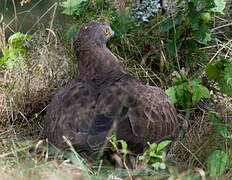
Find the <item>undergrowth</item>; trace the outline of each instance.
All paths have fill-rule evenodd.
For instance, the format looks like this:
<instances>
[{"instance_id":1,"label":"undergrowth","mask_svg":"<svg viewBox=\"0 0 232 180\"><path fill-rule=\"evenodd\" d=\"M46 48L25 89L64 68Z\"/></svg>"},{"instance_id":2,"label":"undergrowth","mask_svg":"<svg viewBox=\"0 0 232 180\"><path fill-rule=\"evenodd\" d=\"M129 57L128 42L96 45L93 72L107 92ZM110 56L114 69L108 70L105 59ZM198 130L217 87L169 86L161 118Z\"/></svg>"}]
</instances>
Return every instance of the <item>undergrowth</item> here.
<instances>
[{"instance_id":1,"label":"undergrowth","mask_svg":"<svg viewBox=\"0 0 232 180\"><path fill-rule=\"evenodd\" d=\"M69 6L68 1L63 1L61 5L55 2L53 7L62 6L65 14L72 16L76 22L65 34L61 29L56 29L50 24L46 32L42 27L33 34L13 33L10 39L6 39L5 32L9 27L1 13L0 20L0 34L1 38L0 47L2 51L0 64L0 170L2 179L115 179L131 178L127 174L145 179L232 179L232 174L232 127L232 101L231 97L232 87L231 74L232 60L230 24L232 4L228 1L224 10L222 4L226 1L221 0L222 5L216 11L212 3L205 4L203 0L193 0L188 3L180 0L180 5L173 5L172 1L164 14L160 12L147 22L136 26L138 22L129 15L133 12L132 1L99 0L95 1L83 0ZM146 163L141 163L134 170L128 169L116 169L112 166L106 165L100 161L96 163L88 162L84 156L80 157L70 145L70 151L63 152L56 149L49 149L46 141L43 136L43 119L46 112L46 107L55 93L71 81L76 76L77 63L70 44L73 37L81 25L92 20L103 20L109 22L114 30L118 33L119 37L111 41L108 46L115 55L119 58L126 70L140 79L143 83L161 87L166 90L176 106L182 127L182 131L179 139L171 150L164 165L156 145L149 145L154 150L149 150L141 157L147 158ZM167 167L156 171L147 161L157 156L160 161L159 167ZM114 139L113 143L122 141ZM24 5L30 1L22 1Z\"/></svg>"}]
</instances>

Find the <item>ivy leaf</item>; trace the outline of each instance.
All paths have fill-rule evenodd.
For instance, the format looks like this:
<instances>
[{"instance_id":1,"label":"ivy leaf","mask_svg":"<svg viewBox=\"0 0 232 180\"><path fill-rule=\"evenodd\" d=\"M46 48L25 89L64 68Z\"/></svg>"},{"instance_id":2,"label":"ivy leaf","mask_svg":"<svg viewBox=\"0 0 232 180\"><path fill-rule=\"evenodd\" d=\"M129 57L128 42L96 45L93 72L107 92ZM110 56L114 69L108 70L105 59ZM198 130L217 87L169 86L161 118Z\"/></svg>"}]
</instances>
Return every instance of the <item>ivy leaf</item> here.
<instances>
[{"instance_id":1,"label":"ivy leaf","mask_svg":"<svg viewBox=\"0 0 232 180\"><path fill-rule=\"evenodd\" d=\"M205 87L197 82L193 80L193 81L190 82L191 86L193 86L193 90L192 101L194 106L197 102L199 102L201 98L209 98L211 97L210 94L209 90Z\"/></svg>"},{"instance_id":2,"label":"ivy leaf","mask_svg":"<svg viewBox=\"0 0 232 180\"><path fill-rule=\"evenodd\" d=\"M188 5L189 14L188 15L188 19L191 26L193 30L195 30L199 29L200 14L201 13L196 11L196 7L193 2L190 2Z\"/></svg>"},{"instance_id":3,"label":"ivy leaf","mask_svg":"<svg viewBox=\"0 0 232 180\"><path fill-rule=\"evenodd\" d=\"M232 96L232 64L231 64L227 66L224 71L224 78L219 81L219 85L223 93L228 94L226 95Z\"/></svg>"},{"instance_id":4,"label":"ivy leaf","mask_svg":"<svg viewBox=\"0 0 232 180\"><path fill-rule=\"evenodd\" d=\"M191 107L191 96L190 89L187 82L184 83L180 85L176 86L176 95L178 103L180 103L180 105L181 105L186 109Z\"/></svg>"},{"instance_id":5,"label":"ivy leaf","mask_svg":"<svg viewBox=\"0 0 232 180\"><path fill-rule=\"evenodd\" d=\"M218 80L220 78L221 70L218 68L217 63L215 60L214 62L212 62L208 64L207 65L205 69L205 71L206 75L209 80Z\"/></svg>"},{"instance_id":6,"label":"ivy leaf","mask_svg":"<svg viewBox=\"0 0 232 180\"><path fill-rule=\"evenodd\" d=\"M225 0L214 0L215 6L217 7L215 7L210 10L216 13L220 13L218 14L224 15L223 9L224 11L226 4Z\"/></svg>"},{"instance_id":7,"label":"ivy leaf","mask_svg":"<svg viewBox=\"0 0 232 180\"><path fill-rule=\"evenodd\" d=\"M207 44L207 42L211 40L211 36L209 28L206 24L202 22L197 31L196 29L193 33L194 35L194 39L198 42L202 44L208 45Z\"/></svg>"},{"instance_id":8,"label":"ivy leaf","mask_svg":"<svg viewBox=\"0 0 232 180\"><path fill-rule=\"evenodd\" d=\"M219 176L223 174L226 170L226 167L227 169L229 163L229 159L228 154L223 151L219 150L216 150L212 153L211 153L207 159L207 163L209 172L209 175L214 178Z\"/></svg>"},{"instance_id":9,"label":"ivy leaf","mask_svg":"<svg viewBox=\"0 0 232 180\"><path fill-rule=\"evenodd\" d=\"M199 5L203 8L201 9L206 9L207 10L215 7L215 3L214 0L206 0L208 1L203 0L202 2L202 0L198 3L201 3Z\"/></svg>"},{"instance_id":10,"label":"ivy leaf","mask_svg":"<svg viewBox=\"0 0 232 180\"><path fill-rule=\"evenodd\" d=\"M181 10L176 17L175 16L174 22L173 24L173 20L172 18L168 18L161 23L161 27L160 32L166 32L174 27L174 25L176 26L180 24L182 20L183 16L183 12Z\"/></svg>"},{"instance_id":11,"label":"ivy leaf","mask_svg":"<svg viewBox=\"0 0 232 180\"><path fill-rule=\"evenodd\" d=\"M18 33L15 33L8 38L8 43L10 44L19 42L26 39L30 38L30 36L28 35L26 35L20 32L16 32Z\"/></svg>"},{"instance_id":12,"label":"ivy leaf","mask_svg":"<svg viewBox=\"0 0 232 180\"><path fill-rule=\"evenodd\" d=\"M177 87L173 86L175 87L171 87L166 90L167 95L169 96L173 104L177 103L176 93L176 89L175 88Z\"/></svg>"},{"instance_id":13,"label":"ivy leaf","mask_svg":"<svg viewBox=\"0 0 232 180\"><path fill-rule=\"evenodd\" d=\"M63 13L67 15L73 16L72 15L77 11L78 11L79 8L81 8L81 4L84 2L87 2L87 0L67 0L65 1L60 3L60 7L61 5L64 9L65 8L62 12Z\"/></svg>"},{"instance_id":14,"label":"ivy leaf","mask_svg":"<svg viewBox=\"0 0 232 180\"><path fill-rule=\"evenodd\" d=\"M211 121L213 122L214 126L219 133L224 137L227 137L227 128L225 124L213 113L210 113L208 116Z\"/></svg>"},{"instance_id":15,"label":"ivy leaf","mask_svg":"<svg viewBox=\"0 0 232 180\"><path fill-rule=\"evenodd\" d=\"M69 29L66 34L66 39L71 45L72 40L76 35L80 27L78 24L73 24L75 25L72 25Z\"/></svg>"},{"instance_id":16,"label":"ivy leaf","mask_svg":"<svg viewBox=\"0 0 232 180\"><path fill-rule=\"evenodd\" d=\"M213 15L209 12L203 12L205 13L201 13L200 17L203 21L208 22L213 20Z\"/></svg>"},{"instance_id":17,"label":"ivy leaf","mask_svg":"<svg viewBox=\"0 0 232 180\"><path fill-rule=\"evenodd\" d=\"M175 57L177 53L176 52L177 49L177 51L181 48L182 42L176 43L176 49L175 47L175 42L174 41L170 41L169 43L168 41L168 46L167 47L170 54Z\"/></svg>"}]
</instances>

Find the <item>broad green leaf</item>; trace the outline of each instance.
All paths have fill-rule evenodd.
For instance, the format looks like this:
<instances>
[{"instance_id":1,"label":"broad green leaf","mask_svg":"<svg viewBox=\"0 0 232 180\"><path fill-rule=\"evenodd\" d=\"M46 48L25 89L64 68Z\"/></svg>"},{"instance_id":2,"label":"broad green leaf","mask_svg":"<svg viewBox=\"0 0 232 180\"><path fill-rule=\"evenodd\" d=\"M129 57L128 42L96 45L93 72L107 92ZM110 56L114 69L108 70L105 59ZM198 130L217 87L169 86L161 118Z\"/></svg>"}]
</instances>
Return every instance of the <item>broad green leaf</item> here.
<instances>
[{"instance_id":1,"label":"broad green leaf","mask_svg":"<svg viewBox=\"0 0 232 180\"><path fill-rule=\"evenodd\" d=\"M208 10L215 7L216 6L214 0L210 0L204 1L206 0L200 0L200 4L202 8Z\"/></svg>"},{"instance_id":2,"label":"broad green leaf","mask_svg":"<svg viewBox=\"0 0 232 180\"><path fill-rule=\"evenodd\" d=\"M207 65L205 69L205 71L206 75L209 80L217 80L220 78L221 70L218 68L217 63L217 62L213 61L215 62L212 62L208 64Z\"/></svg>"},{"instance_id":3,"label":"broad green leaf","mask_svg":"<svg viewBox=\"0 0 232 180\"><path fill-rule=\"evenodd\" d=\"M31 36L27 35L26 35L20 32L18 32L12 35L8 38L8 42L9 44L16 43L29 38Z\"/></svg>"},{"instance_id":4,"label":"broad green leaf","mask_svg":"<svg viewBox=\"0 0 232 180\"><path fill-rule=\"evenodd\" d=\"M172 81L176 84L180 84L184 81L180 78L175 77L171 79L173 80Z\"/></svg>"},{"instance_id":5,"label":"broad green leaf","mask_svg":"<svg viewBox=\"0 0 232 180\"><path fill-rule=\"evenodd\" d=\"M228 166L229 162L229 159L228 154L223 151L219 150L215 150L214 152L209 155L207 159L207 163L208 167L209 175L214 178L219 176L223 174L226 170Z\"/></svg>"},{"instance_id":6,"label":"broad green leaf","mask_svg":"<svg viewBox=\"0 0 232 180\"><path fill-rule=\"evenodd\" d=\"M76 35L79 29L79 25L75 24L73 25L69 28L69 29L66 34L66 39L70 44L72 41L72 40Z\"/></svg>"},{"instance_id":7,"label":"broad green leaf","mask_svg":"<svg viewBox=\"0 0 232 180\"><path fill-rule=\"evenodd\" d=\"M201 24L198 29L193 32L194 36L194 39L198 42L202 44L208 45L207 44L207 42L211 40L211 36L209 27L204 23L201 23Z\"/></svg>"},{"instance_id":8,"label":"broad green leaf","mask_svg":"<svg viewBox=\"0 0 232 180\"><path fill-rule=\"evenodd\" d=\"M191 96L189 87L187 82L185 83L184 83L180 85L176 86L176 94L177 102L181 105L186 109L191 107Z\"/></svg>"},{"instance_id":9,"label":"broad green leaf","mask_svg":"<svg viewBox=\"0 0 232 180\"><path fill-rule=\"evenodd\" d=\"M155 160L162 160L163 157L162 152L158 152L154 153L154 156L153 157L157 159Z\"/></svg>"},{"instance_id":10,"label":"broad green leaf","mask_svg":"<svg viewBox=\"0 0 232 180\"><path fill-rule=\"evenodd\" d=\"M61 12L67 15L71 15L71 16L77 11L78 11L79 8L81 8L81 4L84 2L87 2L87 0L66 0L68 1L61 2L60 5L61 6L64 8L66 8Z\"/></svg>"},{"instance_id":11,"label":"broad green leaf","mask_svg":"<svg viewBox=\"0 0 232 180\"><path fill-rule=\"evenodd\" d=\"M174 86L175 87L171 87L166 90L167 95L168 95L171 100L173 104L177 103L176 94L176 87Z\"/></svg>"},{"instance_id":12,"label":"broad green leaf","mask_svg":"<svg viewBox=\"0 0 232 180\"><path fill-rule=\"evenodd\" d=\"M181 71L179 74L184 81L187 82L188 82L187 76L183 73Z\"/></svg>"},{"instance_id":13,"label":"broad green leaf","mask_svg":"<svg viewBox=\"0 0 232 180\"><path fill-rule=\"evenodd\" d=\"M172 18L173 17L168 18L161 23L161 27L160 32L166 32L174 27L174 25L176 26L180 24L182 20L183 16L183 12L180 11L176 17L174 18L174 22Z\"/></svg>"},{"instance_id":14,"label":"broad green leaf","mask_svg":"<svg viewBox=\"0 0 232 180\"><path fill-rule=\"evenodd\" d=\"M4 56L0 58L0 66L2 66L4 62Z\"/></svg>"},{"instance_id":15,"label":"broad green leaf","mask_svg":"<svg viewBox=\"0 0 232 180\"><path fill-rule=\"evenodd\" d=\"M162 142L158 144L157 151L158 152L162 150L164 148L168 146L171 142L171 140L165 140L167 141L162 141Z\"/></svg>"},{"instance_id":16,"label":"broad green leaf","mask_svg":"<svg viewBox=\"0 0 232 180\"><path fill-rule=\"evenodd\" d=\"M196 11L196 8L193 2L190 2L188 5L188 11L189 9L188 17L187 17L191 26L193 30L198 30L199 28L200 16L200 12Z\"/></svg>"},{"instance_id":17,"label":"broad green leaf","mask_svg":"<svg viewBox=\"0 0 232 180\"><path fill-rule=\"evenodd\" d=\"M214 126L219 133L224 137L227 137L227 129L226 125L215 115L216 114L210 113L208 116L212 122L213 122Z\"/></svg>"},{"instance_id":18,"label":"broad green leaf","mask_svg":"<svg viewBox=\"0 0 232 180\"><path fill-rule=\"evenodd\" d=\"M201 13L200 18L206 22L212 21L213 19L213 15L209 12L203 12L205 13Z\"/></svg>"},{"instance_id":19,"label":"broad green leaf","mask_svg":"<svg viewBox=\"0 0 232 180\"><path fill-rule=\"evenodd\" d=\"M224 75L223 80L222 78L219 82L219 85L223 93L228 94L226 95L232 96L232 64L228 65L225 69L223 73Z\"/></svg>"},{"instance_id":20,"label":"broad green leaf","mask_svg":"<svg viewBox=\"0 0 232 180\"><path fill-rule=\"evenodd\" d=\"M186 43L187 49L192 52L197 53L199 52L199 48L197 44L195 43L197 42L191 39L189 40L187 40Z\"/></svg>"},{"instance_id":21,"label":"broad green leaf","mask_svg":"<svg viewBox=\"0 0 232 180\"><path fill-rule=\"evenodd\" d=\"M216 6L217 7L215 7L211 9L213 12L218 13L222 15L224 15L223 9L224 11L226 4L225 0L214 0L214 2Z\"/></svg>"},{"instance_id":22,"label":"broad green leaf","mask_svg":"<svg viewBox=\"0 0 232 180\"><path fill-rule=\"evenodd\" d=\"M176 46L175 43L173 41L169 41L168 44L167 48L170 54L175 57L177 53L176 54L176 49L177 51L178 53L178 50L181 48L182 42L176 43Z\"/></svg>"},{"instance_id":23,"label":"broad green leaf","mask_svg":"<svg viewBox=\"0 0 232 180\"><path fill-rule=\"evenodd\" d=\"M190 83L192 87L193 85L193 90L192 101L194 106L197 102L199 102L201 98L208 98L212 97L210 95L210 93L208 89L197 82L195 81L191 81Z\"/></svg>"}]
</instances>

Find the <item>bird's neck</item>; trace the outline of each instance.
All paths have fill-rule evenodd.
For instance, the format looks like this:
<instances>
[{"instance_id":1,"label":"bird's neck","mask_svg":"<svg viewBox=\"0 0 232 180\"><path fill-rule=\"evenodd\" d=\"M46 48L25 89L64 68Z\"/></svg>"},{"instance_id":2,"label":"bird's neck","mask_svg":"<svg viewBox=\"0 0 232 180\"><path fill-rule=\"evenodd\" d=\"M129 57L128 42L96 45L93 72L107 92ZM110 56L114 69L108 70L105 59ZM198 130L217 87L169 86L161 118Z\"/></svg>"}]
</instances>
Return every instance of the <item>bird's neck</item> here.
<instances>
[{"instance_id":1,"label":"bird's neck","mask_svg":"<svg viewBox=\"0 0 232 180\"><path fill-rule=\"evenodd\" d=\"M125 72L121 65L119 61L111 52L108 48L104 47L98 47L94 48L92 47L88 49L83 49L77 53L78 65L78 78L82 81L86 81L94 83L97 85L100 85L104 83L107 83L107 81L111 81L125 74Z\"/></svg>"}]
</instances>

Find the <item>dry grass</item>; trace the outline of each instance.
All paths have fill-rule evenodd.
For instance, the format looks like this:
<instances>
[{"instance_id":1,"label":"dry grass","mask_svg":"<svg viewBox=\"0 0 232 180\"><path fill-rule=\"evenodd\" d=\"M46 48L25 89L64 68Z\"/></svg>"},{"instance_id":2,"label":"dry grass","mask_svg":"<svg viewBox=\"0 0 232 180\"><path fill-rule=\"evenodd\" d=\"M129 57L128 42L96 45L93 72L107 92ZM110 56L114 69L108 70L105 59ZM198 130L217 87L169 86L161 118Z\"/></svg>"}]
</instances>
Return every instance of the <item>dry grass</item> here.
<instances>
[{"instance_id":1,"label":"dry grass","mask_svg":"<svg viewBox=\"0 0 232 180\"><path fill-rule=\"evenodd\" d=\"M28 56L25 60L27 64L22 68L16 68L12 70L6 69L1 69L0 84L0 92L1 90L0 99L0 103L2 107L0 114L0 120L4 122L8 121L10 116L14 116L12 120L16 120L21 118L26 119L28 113L32 112L36 113L40 113L50 99L52 94L58 89L68 83L75 73L76 67L72 62L73 56L69 54L67 49L63 46L56 48L54 46L54 42L50 42L50 44L46 44L45 40L37 39L33 39L29 42L31 47L29 47ZM34 35L35 38L42 36L42 34ZM41 42L45 44L37 44L37 42Z\"/></svg>"}]
</instances>

